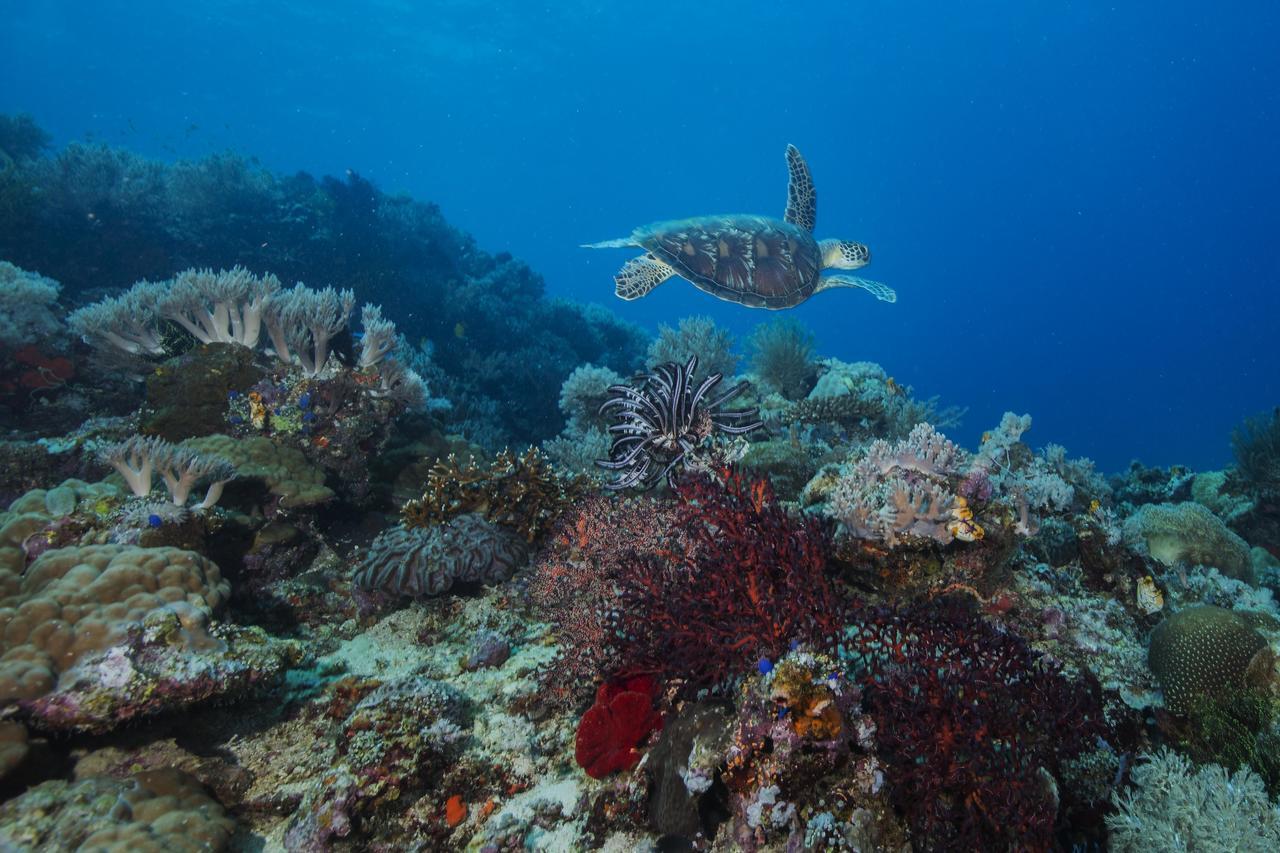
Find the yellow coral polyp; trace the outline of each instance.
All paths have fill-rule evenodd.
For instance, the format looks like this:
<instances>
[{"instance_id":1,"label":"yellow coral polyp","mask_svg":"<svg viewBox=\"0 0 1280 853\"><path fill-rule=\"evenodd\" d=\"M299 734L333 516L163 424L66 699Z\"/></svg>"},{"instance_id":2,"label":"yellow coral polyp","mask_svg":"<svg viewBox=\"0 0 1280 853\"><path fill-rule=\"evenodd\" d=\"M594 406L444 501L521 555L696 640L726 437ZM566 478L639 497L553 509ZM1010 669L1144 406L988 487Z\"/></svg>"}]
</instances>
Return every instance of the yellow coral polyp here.
<instances>
[{"instance_id":1,"label":"yellow coral polyp","mask_svg":"<svg viewBox=\"0 0 1280 853\"><path fill-rule=\"evenodd\" d=\"M985 534L984 530L973 518L973 513L964 497L957 497L951 511L952 519L947 526L948 532L955 538L961 541L970 542L981 540Z\"/></svg>"},{"instance_id":2,"label":"yellow coral polyp","mask_svg":"<svg viewBox=\"0 0 1280 853\"><path fill-rule=\"evenodd\" d=\"M250 408L250 419L252 426L256 429L263 429L266 423L267 409L263 401L260 393L256 391L250 391L247 396Z\"/></svg>"}]
</instances>

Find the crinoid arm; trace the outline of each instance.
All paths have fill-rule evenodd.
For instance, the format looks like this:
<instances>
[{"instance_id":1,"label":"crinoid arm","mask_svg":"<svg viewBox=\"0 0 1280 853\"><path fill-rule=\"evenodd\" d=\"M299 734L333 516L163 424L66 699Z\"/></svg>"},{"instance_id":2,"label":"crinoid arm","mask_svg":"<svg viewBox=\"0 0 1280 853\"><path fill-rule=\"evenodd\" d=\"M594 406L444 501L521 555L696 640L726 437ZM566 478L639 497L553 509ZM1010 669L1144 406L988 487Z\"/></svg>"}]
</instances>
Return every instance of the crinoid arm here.
<instances>
[{"instance_id":1,"label":"crinoid arm","mask_svg":"<svg viewBox=\"0 0 1280 853\"><path fill-rule=\"evenodd\" d=\"M836 275L830 275L822 278L815 292L841 287L856 288L866 290L881 301L892 303L897 302L897 295L894 289L882 283L854 276Z\"/></svg>"},{"instance_id":2,"label":"crinoid arm","mask_svg":"<svg viewBox=\"0 0 1280 853\"><path fill-rule=\"evenodd\" d=\"M609 388L610 397L599 408L600 414L612 414L617 420L607 428L615 437L610 449L610 459L596 460L599 467L618 474L606 487L617 490L635 487L649 489L665 479L670 483L699 446L717 434L739 435L751 432L763 426L757 409L723 410L719 407L743 391L748 386L744 381L723 393L713 393L722 376L714 373L695 387L693 379L699 361L695 356L683 365L671 362L656 366L649 372L635 377L635 385L614 385Z\"/></svg>"}]
</instances>

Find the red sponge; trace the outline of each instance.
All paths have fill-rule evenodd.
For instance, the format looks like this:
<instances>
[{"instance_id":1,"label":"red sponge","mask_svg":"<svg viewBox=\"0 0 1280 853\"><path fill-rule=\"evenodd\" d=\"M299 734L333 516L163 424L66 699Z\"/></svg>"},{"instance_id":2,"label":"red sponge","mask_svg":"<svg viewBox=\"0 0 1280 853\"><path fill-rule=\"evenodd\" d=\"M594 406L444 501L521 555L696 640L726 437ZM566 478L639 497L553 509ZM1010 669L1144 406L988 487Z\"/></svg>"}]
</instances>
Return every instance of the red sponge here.
<instances>
[{"instance_id":1,"label":"red sponge","mask_svg":"<svg viewBox=\"0 0 1280 853\"><path fill-rule=\"evenodd\" d=\"M659 689L651 676L637 676L620 683L601 685L597 692L595 703L583 716L577 730L575 756L578 763L592 778L600 779L616 771L630 769L638 763L641 753L636 749L652 732L662 729L662 717L652 706Z\"/></svg>"}]
</instances>

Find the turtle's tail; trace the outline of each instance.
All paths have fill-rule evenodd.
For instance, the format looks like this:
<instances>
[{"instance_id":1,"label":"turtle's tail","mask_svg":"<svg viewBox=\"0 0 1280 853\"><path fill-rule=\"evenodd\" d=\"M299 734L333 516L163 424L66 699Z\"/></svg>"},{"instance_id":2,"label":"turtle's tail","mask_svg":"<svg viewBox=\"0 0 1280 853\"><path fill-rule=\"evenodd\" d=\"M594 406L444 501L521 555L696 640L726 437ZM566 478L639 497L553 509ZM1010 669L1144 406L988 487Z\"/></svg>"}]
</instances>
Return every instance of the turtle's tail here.
<instances>
[{"instance_id":1,"label":"turtle's tail","mask_svg":"<svg viewBox=\"0 0 1280 853\"><path fill-rule=\"evenodd\" d=\"M633 238L628 237L580 245L581 248L591 248L595 249L614 248L623 248L635 246L637 245Z\"/></svg>"}]
</instances>

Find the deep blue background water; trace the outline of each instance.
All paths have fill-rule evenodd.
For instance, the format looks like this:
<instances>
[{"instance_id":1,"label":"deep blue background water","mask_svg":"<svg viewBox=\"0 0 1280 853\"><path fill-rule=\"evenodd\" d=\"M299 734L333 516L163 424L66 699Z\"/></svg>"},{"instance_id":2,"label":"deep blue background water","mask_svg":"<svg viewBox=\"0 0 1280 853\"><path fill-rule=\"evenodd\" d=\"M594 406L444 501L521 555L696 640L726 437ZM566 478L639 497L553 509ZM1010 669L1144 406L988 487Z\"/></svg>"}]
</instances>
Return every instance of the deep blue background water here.
<instances>
[{"instance_id":1,"label":"deep blue background water","mask_svg":"<svg viewBox=\"0 0 1280 853\"><path fill-rule=\"evenodd\" d=\"M550 293L601 302L646 325L704 312L743 335L767 315L717 301L677 281L632 304L613 299L610 276L629 254L580 250L578 243L614 237L650 220L714 212L781 213L785 197L784 145L796 143L808 158L819 192L818 233L870 243L874 263L863 272L898 288L896 306L847 290L820 294L797 310L829 355L879 361L900 381L972 410L956 436L971 446L1006 408L1034 414L1033 445L1056 441L1112 470L1137 457L1150 464L1224 465L1229 459L1229 432L1243 417L1280 404L1280 155L1280 4L844 2L789 4L746 2L509 3L504 11L480 2L106 2L44 1L0 3L0 111L29 111L60 143L88 136L168 160L234 148L279 171L360 172L386 188L434 201L489 251L510 250L546 276Z\"/></svg>"}]
</instances>

